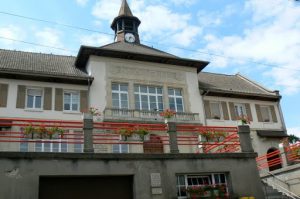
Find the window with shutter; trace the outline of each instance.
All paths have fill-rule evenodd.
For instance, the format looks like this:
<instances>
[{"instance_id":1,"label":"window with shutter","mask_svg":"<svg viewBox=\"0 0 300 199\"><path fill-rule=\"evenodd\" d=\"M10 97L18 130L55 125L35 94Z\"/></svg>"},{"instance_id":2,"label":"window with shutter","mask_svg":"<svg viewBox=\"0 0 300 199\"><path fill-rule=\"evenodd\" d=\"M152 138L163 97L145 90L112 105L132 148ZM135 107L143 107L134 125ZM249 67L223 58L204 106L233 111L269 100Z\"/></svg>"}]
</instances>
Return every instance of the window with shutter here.
<instances>
[{"instance_id":1,"label":"window with shutter","mask_svg":"<svg viewBox=\"0 0 300 199\"><path fill-rule=\"evenodd\" d=\"M212 119L223 119L223 117L221 105L219 102L210 102L210 106L211 114Z\"/></svg>"},{"instance_id":2,"label":"window with shutter","mask_svg":"<svg viewBox=\"0 0 300 199\"><path fill-rule=\"evenodd\" d=\"M0 84L0 107L6 107L7 105L8 89L8 84Z\"/></svg>"},{"instance_id":3,"label":"window with shutter","mask_svg":"<svg viewBox=\"0 0 300 199\"><path fill-rule=\"evenodd\" d=\"M260 106L260 109L263 122L272 122L272 120L271 111L269 106Z\"/></svg>"},{"instance_id":4,"label":"window with shutter","mask_svg":"<svg viewBox=\"0 0 300 199\"><path fill-rule=\"evenodd\" d=\"M27 88L26 91L26 109L36 109L41 110L43 106L42 104L43 102L43 89L39 88Z\"/></svg>"}]
</instances>

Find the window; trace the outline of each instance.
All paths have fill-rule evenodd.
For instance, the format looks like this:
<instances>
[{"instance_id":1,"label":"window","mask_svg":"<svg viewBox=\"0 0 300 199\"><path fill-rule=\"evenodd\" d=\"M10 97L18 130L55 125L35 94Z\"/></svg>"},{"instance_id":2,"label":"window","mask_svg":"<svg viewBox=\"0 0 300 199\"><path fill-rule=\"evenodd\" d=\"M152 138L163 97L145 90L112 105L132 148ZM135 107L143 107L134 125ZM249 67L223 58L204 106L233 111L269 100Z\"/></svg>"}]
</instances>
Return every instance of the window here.
<instances>
[{"instance_id":1,"label":"window","mask_svg":"<svg viewBox=\"0 0 300 199\"><path fill-rule=\"evenodd\" d=\"M226 192L228 192L227 188L227 184L226 175L223 173L215 173L217 174L193 175L177 175L177 194L178 198L182 199L184 198L188 198L188 194L186 191L187 188L191 186L197 186L216 185L225 185L226 189Z\"/></svg>"},{"instance_id":2,"label":"window","mask_svg":"<svg viewBox=\"0 0 300 199\"><path fill-rule=\"evenodd\" d=\"M127 144L113 144L112 147L112 152L115 153L129 153L129 145Z\"/></svg>"},{"instance_id":3,"label":"window","mask_svg":"<svg viewBox=\"0 0 300 199\"><path fill-rule=\"evenodd\" d=\"M135 97L135 108L139 110L157 110L162 111L163 109L163 96L162 87L149 86L141 85L135 85L134 89Z\"/></svg>"},{"instance_id":4,"label":"window","mask_svg":"<svg viewBox=\"0 0 300 199\"><path fill-rule=\"evenodd\" d=\"M125 24L125 30L129 31L133 31L134 27L133 28L133 23L134 22L130 21L125 20L124 26Z\"/></svg>"},{"instance_id":5,"label":"window","mask_svg":"<svg viewBox=\"0 0 300 199\"><path fill-rule=\"evenodd\" d=\"M177 112L184 112L184 107L183 102L182 91L183 90L174 88L170 88L168 89L169 103L170 109Z\"/></svg>"},{"instance_id":6,"label":"window","mask_svg":"<svg viewBox=\"0 0 300 199\"><path fill-rule=\"evenodd\" d=\"M235 112L237 117L246 116L247 116L246 111L246 109L245 104L234 104Z\"/></svg>"},{"instance_id":7,"label":"window","mask_svg":"<svg viewBox=\"0 0 300 199\"><path fill-rule=\"evenodd\" d=\"M20 147L20 152L28 152L28 139L26 138L21 138Z\"/></svg>"},{"instance_id":8,"label":"window","mask_svg":"<svg viewBox=\"0 0 300 199\"><path fill-rule=\"evenodd\" d=\"M67 143L62 143L61 144L62 140L54 140L56 141L48 140L39 140L39 141L35 143L35 151L38 152L67 152Z\"/></svg>"},{"instance_id":9,"label":"window","mask_svg":"<svg viewBox=\"0 0 300 199\"><path fill-rule=\"evenodd\" d=\"M79 111L79 103L80 101L79 92L75 91L64 91L64 111Z\"/></svg>"},{"instance_id":10,"label":"window","mask_svg":"<svg viewBox=\"0 0 300 199\"><path fill-rule=\"evenodd\" d=\"M269 106L260 106L262 118L263 122L272 122L272 120L271 111Z\"/></svg>"},{"instance_id":11,"label":"window","mask_svg":"<svg viewBox=\"0 0 300 199\"><path fill-rule=\"evenodd\" d=\"M221 109L222 111L221 104L218 102L210 102L211 117L214 119L221 119L223 118L222 113Z\"/></svg>"},{"instance_id":12,"label":"window","mask_svg":"<svg viewBox=\"0 0 300 199\"><path fill-rule=\"evenodd\" d=\"M129 105L128 96L128 84L114 83L112 83L112 104L113 108L117 108L128 109Z\"/></svg>"},{"instance_id":13,"label":"window","mask_svg":"<svg viewBox=\"0 0 300 199\"><path fill-rule=\"evenodd\" d=\"M74 145L74 152L77 153L82 153L83 151L83 144L80 142L83 142L83 134L80 132L74 132L77 134L74 136L76 144L75 142Z\"/></svg>"},{"instance_id":14,"label":"window","mask_svg":"<svg viewBox=\"0 0 300 199\"><path fill-rule=\"evenodd\" d=\"M29 109L41 109L42 107L42 100L43 90L41 89L29 88L28 90L27 88L26 94L27 92L26 96L27 94L26 100L27 100L26 104L26 108Z\"/></svg>"}]
</instances>

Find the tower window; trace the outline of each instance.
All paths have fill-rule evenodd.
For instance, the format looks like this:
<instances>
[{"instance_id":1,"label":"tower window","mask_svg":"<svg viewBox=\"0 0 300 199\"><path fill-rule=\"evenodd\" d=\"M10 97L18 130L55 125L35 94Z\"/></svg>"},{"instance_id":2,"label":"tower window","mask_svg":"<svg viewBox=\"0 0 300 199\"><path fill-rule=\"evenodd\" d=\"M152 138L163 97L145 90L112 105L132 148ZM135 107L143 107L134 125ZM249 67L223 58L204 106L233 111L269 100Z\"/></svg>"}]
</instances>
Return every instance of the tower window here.
<instances>
[{"instance_id":1,"label":"tower window","mask_svg":"<svg viewBox=\"0 0 300 199\"><path fill-rule=\"evenodd\" d=\"M118 21L117 26L117 30L119 31L123 30L123 25L122 21Z\"/></svg>"},{"instance_id":2,"label":"tower window","mask_svg":"<svg viewBox=\"0 0 300 199\"><path fill-rule=\"evenodd\" d=\"M125 20L125 30L128 31L133 31L134 30L133 23L134 22Z\"/></svg>"}]
</instances>

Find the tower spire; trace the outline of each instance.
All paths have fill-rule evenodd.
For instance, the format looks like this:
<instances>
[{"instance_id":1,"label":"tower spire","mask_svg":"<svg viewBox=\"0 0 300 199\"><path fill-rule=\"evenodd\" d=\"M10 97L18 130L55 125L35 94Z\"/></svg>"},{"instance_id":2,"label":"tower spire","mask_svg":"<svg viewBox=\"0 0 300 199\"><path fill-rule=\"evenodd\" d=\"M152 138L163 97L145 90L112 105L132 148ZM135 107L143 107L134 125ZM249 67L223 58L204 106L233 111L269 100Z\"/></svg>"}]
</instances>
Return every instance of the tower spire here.
<instances>
[{"instance_id":1,"label":"tower spire","mask_svg":"<svg viewBox=\"0 0 300 199\"><path fill-rule=\"evenodd\" d=\"M119 15L117 16L129 16L133 17L133 15L129 6L127 2L127 0L122 0L122 2L121 7L119 11Z\"/></svg>"},{"instance_id":2,"label":"tower spire","mask_svg":"<svg viewBox=\"0 0 300 199\"><path fill-rule=\"evenodd\" d=\"M140 24L141 23L139 19L133 15L131 10L127 2L127 0L122 0L122 3L119 12L118 16L113 20L111 27L115 32L115 41L124 41L130 43L140 43L138 31L138 28Z\"/></svg>"}]
</instances>

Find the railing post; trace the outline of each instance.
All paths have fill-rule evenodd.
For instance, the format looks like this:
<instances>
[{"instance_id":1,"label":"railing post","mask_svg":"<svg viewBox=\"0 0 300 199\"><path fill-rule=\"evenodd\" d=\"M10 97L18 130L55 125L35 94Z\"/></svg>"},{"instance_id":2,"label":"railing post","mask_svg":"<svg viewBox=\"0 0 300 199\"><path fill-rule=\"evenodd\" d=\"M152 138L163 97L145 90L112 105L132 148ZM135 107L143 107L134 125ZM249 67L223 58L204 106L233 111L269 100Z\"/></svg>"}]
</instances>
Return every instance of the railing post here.
<instances>
[{"instance_id":1,"label":"railing post","mask_svg":"<svg viewBox=\"0 0 300 199\"><path fill-rule=\"evenodd\" d=\"M177 140L177 136L176 123L174 122L169 122L167 123L168 127L169 140L170 146L170 152L173 153L179 153L178 145Z\"/></svg>"},{"instance_id":2,"label":"railing post","mask_svg":"<svg viewBox=\"0 0 300 199\"><path fill-rule=\"evenodd\" d=\"M84 113L83 116L83 122L84 140L84 152L87 153L92 153L94 152L93 143L93 118L92 114L86 113Z\"/></svg>"},{"instance_id":3,"label":"railing post","mask_svg":"<svg viewBox=\"0 0 300 199\"><path fill-rule=\"evenodd\" d=\"M238 132L240 141L241 151L244 152L254 152L251 139L250 134L250 127L247 125L241 125L239 126L238 127Z\"/></svg>"}]
</instances>

